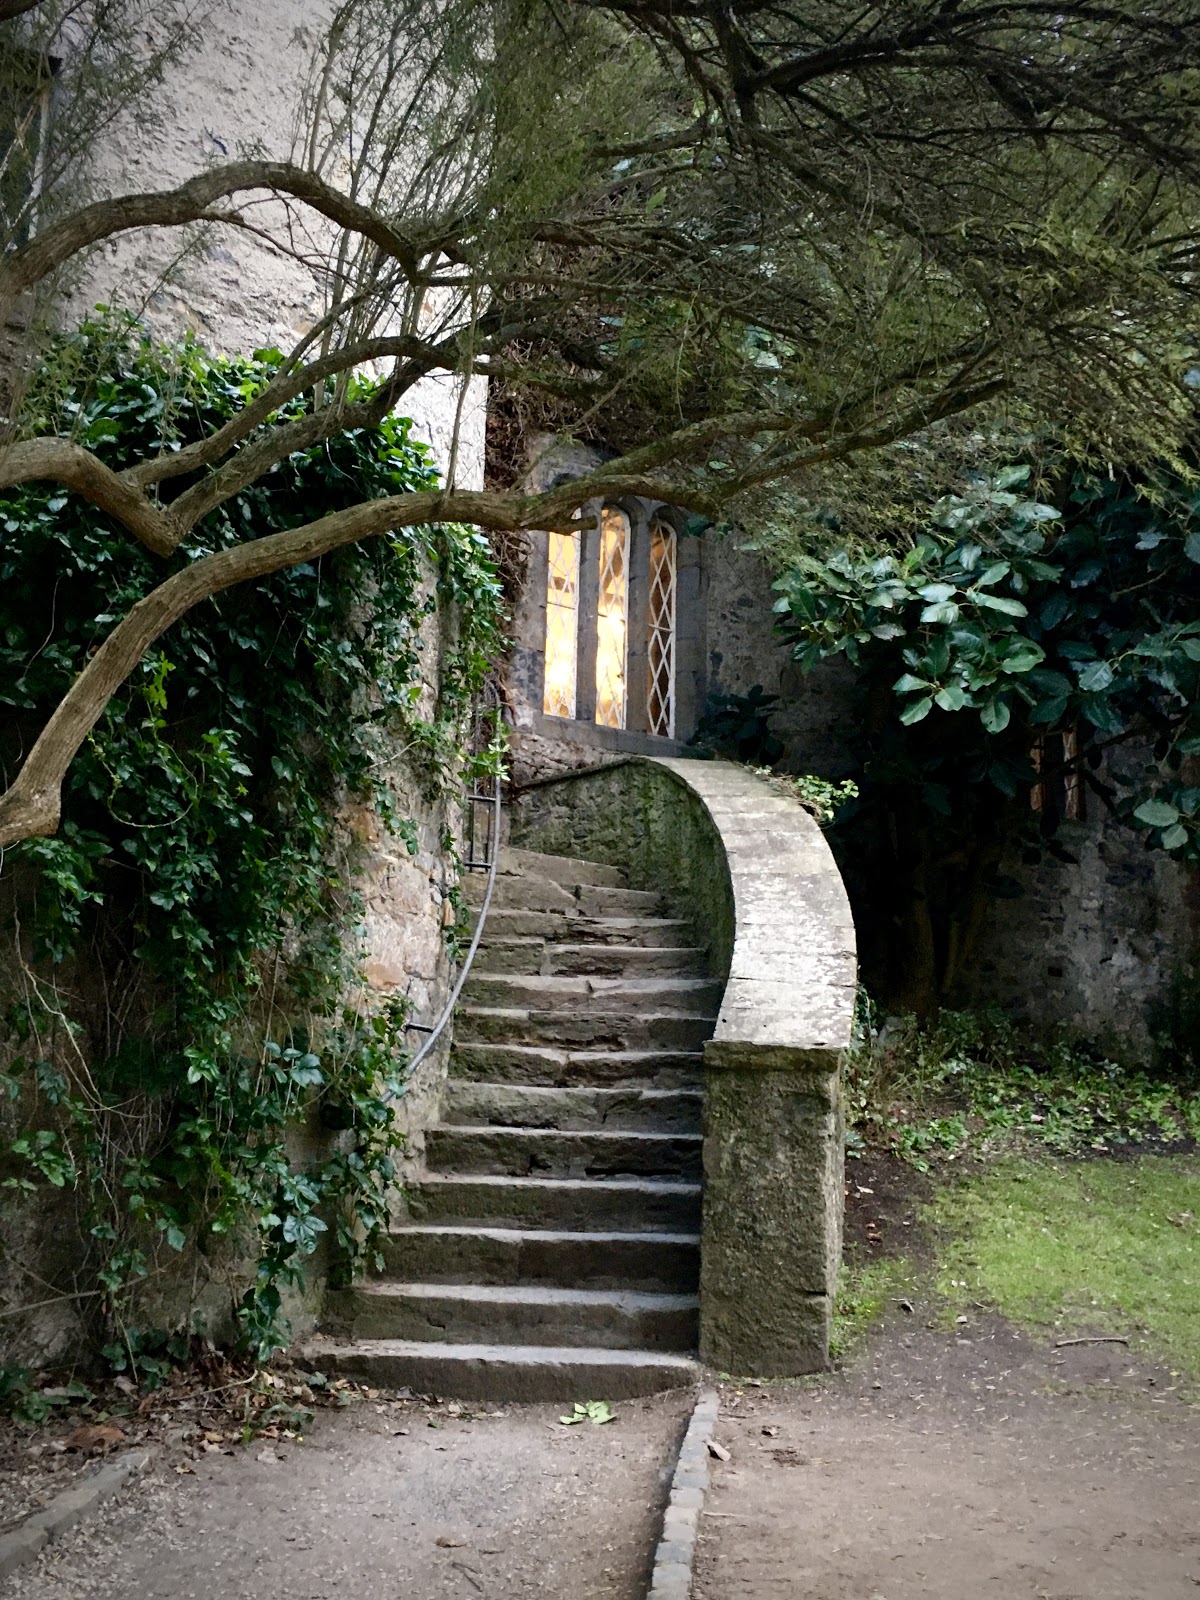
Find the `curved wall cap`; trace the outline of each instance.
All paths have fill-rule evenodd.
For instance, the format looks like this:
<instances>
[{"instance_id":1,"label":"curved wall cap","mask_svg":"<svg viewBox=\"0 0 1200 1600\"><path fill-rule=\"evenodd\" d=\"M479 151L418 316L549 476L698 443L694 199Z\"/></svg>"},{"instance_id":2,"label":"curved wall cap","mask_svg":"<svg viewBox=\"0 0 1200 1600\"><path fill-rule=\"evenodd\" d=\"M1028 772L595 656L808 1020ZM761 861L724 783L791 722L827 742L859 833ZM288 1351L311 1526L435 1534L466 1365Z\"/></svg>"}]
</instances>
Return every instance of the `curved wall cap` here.
<instances>
[{"instance_id":1,"label":"curved wall cap","mask_svg":"<svg viewBox=\"0 0 1200 1600\"><path fill-rule=\"evenodd\" d=\"M818 824L798 800L780 793L762 775L728 762L672 758L644 758L669 771L700 799L722 844L732 890L734 941L729 976L717 1026L705 1058L719 1065L723 1045L752 1045L766 1067L773 1051L812 1051L816 1059L842 1050L850 1043L857 979L855 932L849 904L837 865Z\"/></svg>"}]
</instances>

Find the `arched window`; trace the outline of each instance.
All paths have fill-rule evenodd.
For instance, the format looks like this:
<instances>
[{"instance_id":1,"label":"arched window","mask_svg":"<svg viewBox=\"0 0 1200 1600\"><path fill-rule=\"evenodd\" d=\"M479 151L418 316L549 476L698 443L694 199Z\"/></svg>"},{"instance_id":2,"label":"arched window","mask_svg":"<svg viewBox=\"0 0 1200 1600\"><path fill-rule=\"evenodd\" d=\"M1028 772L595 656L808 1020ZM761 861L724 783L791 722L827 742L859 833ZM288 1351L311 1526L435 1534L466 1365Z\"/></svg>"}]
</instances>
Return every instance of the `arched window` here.
<instances>
[{"instance_id":1,"label":"arched window","mask_svg":"<svg viewBox=\"0 0 1200 1600\"><path fill-rule=\"evenodd\" d=\"M596 728L673 739L678 732L678 637L679 552L676 531L666 516L650 514L635 501L631 511L612 504L600 507L597 515L582 520L579 529L547 533L542 708L544 715L590 724Z\"/></svg>"},{"instance_id":2,"label":"arched window","mask_svg":"<svg viewBox=\"0 0 1200 1600\"><path fill-rule=\"evenodd\" d=\"M548 538L546 621L543 709L546 714L573 719L576 714L577 667L577 643L579 596L580 536L575 530L549 533Z\"/></svg>"},{"instance_id":3,"label":"arched window","mask_svg":"<svg viewBox=\"0 0 1200 1600\"><path fill-rule=\"evenodd\" d=\"M626 728L627 698L630 521L623 511L609 506L602 509L598 558L598 589L596 615L596 683L595 720L598 725L619 729Z\"/></svg>"},{"instance_id":4,"label":"arched window","mask_svg":"<svg viewBox=\"0 0 1200 1600\"><path fill-rule=\"evenodd\" d=\"M675 530L660 519L654 519L650 529L647 672L647 730L652 734L674 738L675 728L676 597L677 593L677 542Z\"/></svg>"}]
</instances>

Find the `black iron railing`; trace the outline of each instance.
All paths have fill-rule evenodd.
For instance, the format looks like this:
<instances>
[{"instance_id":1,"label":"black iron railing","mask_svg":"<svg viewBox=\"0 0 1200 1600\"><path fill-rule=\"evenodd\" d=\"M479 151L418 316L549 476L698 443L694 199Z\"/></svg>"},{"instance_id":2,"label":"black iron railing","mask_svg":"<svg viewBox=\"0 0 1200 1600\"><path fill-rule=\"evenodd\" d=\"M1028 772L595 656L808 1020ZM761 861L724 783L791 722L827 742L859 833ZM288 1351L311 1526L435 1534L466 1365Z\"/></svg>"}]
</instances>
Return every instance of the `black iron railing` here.
<instances>
[{"instance_id":1,"label":"black iron railing","mask_svg":"<svg viewBox=\"0 0 1200 1600\"><path fill-rule=\"evenodd\" d=\"M496 685L490 680L473 706L468 741L467 779L464 787L463 870L489 874L474 933L440 1016L432 1027L408 1022L407 1028L427 1035L408 1066L410 1075L433 1049L449 1022L481 941L494 890L500 856L503 791L503 769L505 708Z\"/></svg>"}]
</instances>

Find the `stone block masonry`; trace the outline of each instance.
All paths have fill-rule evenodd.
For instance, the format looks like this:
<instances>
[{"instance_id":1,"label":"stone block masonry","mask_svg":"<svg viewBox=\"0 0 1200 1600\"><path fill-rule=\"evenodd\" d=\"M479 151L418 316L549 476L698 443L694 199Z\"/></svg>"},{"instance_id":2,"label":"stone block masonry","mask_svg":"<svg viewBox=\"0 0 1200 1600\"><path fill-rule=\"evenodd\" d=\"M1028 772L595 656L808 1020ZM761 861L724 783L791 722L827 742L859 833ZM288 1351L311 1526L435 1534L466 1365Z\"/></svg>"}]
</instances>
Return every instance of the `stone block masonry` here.
<instances>
[{"instance_id":1,"label":"stone block masonry","mask_svg":"<svg viewBox=\"0 0 1200 1600\"><path fill-rule=\"evenodd\" d=\"M512 826L513 842L556 853L592 856L624 867L634 884L658 888L690 907L708 945L710 970L726 979L714 1036L704 1046L703 1220L701 1248L700 1355L710 1365L741 1376L787 1376L825 1367L840 1256L843 1189L843 1122L839 1068L851 1031L856 983L855 932L841 879L819 828L803 807L751 771L728 763L641 757L532 786L519 800Z\"/></svg>"}]
</instances>

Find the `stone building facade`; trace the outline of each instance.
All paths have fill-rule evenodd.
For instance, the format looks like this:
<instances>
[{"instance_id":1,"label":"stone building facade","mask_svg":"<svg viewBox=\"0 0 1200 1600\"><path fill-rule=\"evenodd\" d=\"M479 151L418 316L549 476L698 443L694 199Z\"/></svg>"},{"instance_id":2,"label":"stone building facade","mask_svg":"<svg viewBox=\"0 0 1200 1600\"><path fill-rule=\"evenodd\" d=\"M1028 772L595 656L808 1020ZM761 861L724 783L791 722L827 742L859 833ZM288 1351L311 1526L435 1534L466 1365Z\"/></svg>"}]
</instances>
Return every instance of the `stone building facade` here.
<instances>
[{"instance_id":1,"label":"stone building facade","mask_svg":"<svg viewBox=\"0 0 1200 1600\"><path fill-rule=\"evenodd\" d=\"M619 730L597 724L594 694L599 528L579 534L578 691L573 715L552 714L546 690L547 608L552 535L531 537L526 582L514 614L514 645L505 680L515 720L514 778L519 788L568 769L630 753L671 755L683 752L713 697L748 694L756 685L778 699L770 725L783 744L782 769L838 781L853 770L852 740L857 714L851 669L832 661L804 675L772 628L772 575L759 553L742 547L736 534L686 533L687 520L660 506L632 503L623 509L629 523L628 714ZM1194 872L1145 847L1142 835L1114 818L1096 801L1084 820L1064 822L1060 840L1077 862L1009 860L1004 871L1020 884L1021 895L995 901L961 998L974 1004L996 1003L1034 1028L1060 1023L1094 1037L1123 1039L1140 1052L1165 1026L1187 983L1200 929L1200 885ZM647 623L637 586L646 582L645 532L659 518L677 525L675 715L669 739L648 730L645 715L644 642ZM597 453L532 440L530 481L540 488L596 464ZM1130 777L1147 755L1133 751L1110 757L1112 778ZM864 945L870 898L860 892L856 913Z\"/></svg>"}]
</instances>

